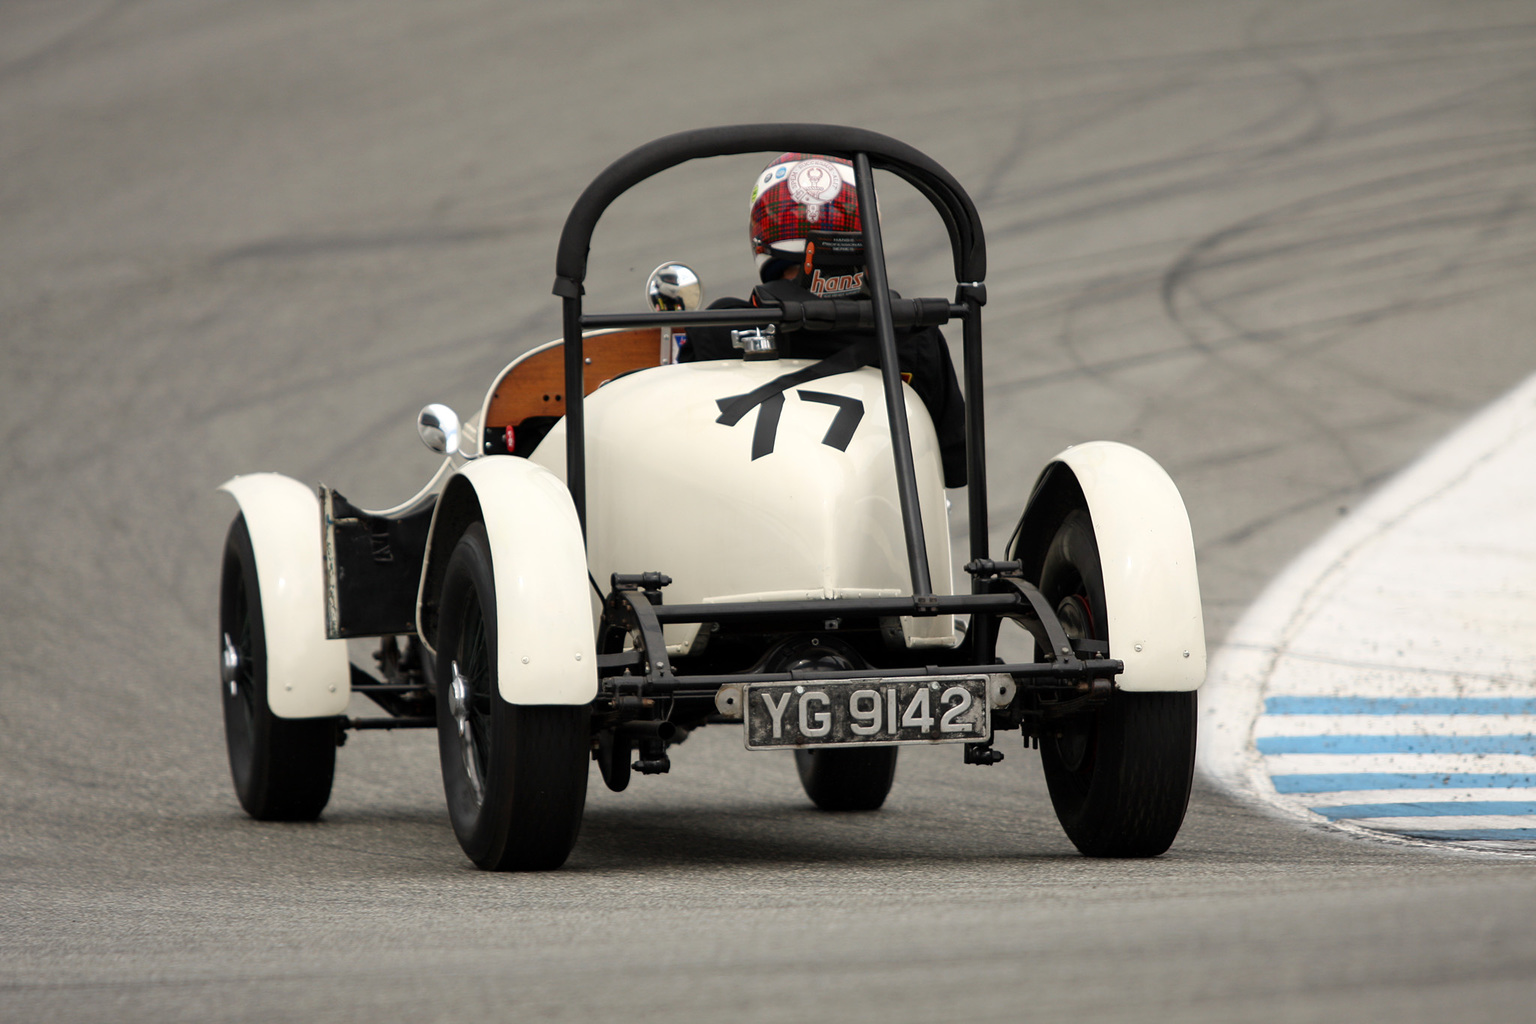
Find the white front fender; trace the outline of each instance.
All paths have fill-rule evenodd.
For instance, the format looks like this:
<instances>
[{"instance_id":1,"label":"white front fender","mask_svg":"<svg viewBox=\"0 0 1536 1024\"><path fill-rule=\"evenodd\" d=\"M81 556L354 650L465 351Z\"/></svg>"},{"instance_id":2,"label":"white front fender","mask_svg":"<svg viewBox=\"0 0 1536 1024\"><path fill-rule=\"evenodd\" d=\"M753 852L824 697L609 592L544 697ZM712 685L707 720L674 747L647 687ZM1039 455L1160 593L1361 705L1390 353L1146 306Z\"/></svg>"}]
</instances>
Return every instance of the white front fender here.
<instances>
[{"instance_id":1,"label":"white front fender","mask_svg":"<svg viewBox=\"0 0 1536 1024\"><path fill-rule=\"evenodd\" d=\"M1141 451L1122 443L1101 441L1072 446L1053 459L1070 470L1082 490L1092 522L1103 570L1111 657L1123 661L1126 670L1116 679L1118 688L1129 691L1187 691L1199 688L1206 675L1206 654L1201 603L1192 535L1186 508L1175 484L1157 462Z\"/></svg>"},{"instance_id":2,"label":"white front fender","mask_svg":"<svg viewBox=\"0 0 1536 1024\"><path fill-rule=\"evenodd\" d=\"M312 718L345 713L350 695L350 667L346 641L326 639L320 506L316 494L297 480L271 472L237 476L217 488L234 496L246 521L255 557L264 626L267 663L267 700L273 714L281 718Z\"/></svg>"},{"instance_id":3,"label":"white front fender","mask_svg":"<svg viewBox=\"0 0 1536 1024\"><path fill-rule=\"evenodd\" d=\"M519 457L489 456L468 463L456 475L473 487L489 539L496 596L499 693L510 704L587 704L597 695L597 665L586 552L574 504L564 484L547 469ZM434 538L428 550L439 550Z\"/></svg>"}]
</instances>

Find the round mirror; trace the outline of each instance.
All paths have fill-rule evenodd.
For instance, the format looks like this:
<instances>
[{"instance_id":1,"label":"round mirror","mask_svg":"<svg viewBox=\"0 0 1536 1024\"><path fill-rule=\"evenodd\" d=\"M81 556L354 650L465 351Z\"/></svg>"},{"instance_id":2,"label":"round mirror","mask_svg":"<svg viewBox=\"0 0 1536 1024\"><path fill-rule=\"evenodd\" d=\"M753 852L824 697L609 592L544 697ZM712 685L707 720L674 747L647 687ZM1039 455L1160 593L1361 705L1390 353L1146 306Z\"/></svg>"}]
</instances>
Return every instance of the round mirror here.
<instances>
[{"instance_id":1,"label":"round mirror","mask_svg":"<svg viewBox=\"0 0 1536 1024\"><path fill-rule=\"evenodd\" d=\"M424 444L436 454L446 455L458 452L461 427L459 418L453 409L443 404L434 403L423 407L418 416L418 432Z\"/></svg>"},{"instance_id":2,"label":"round mirror","mask_svg":"<svg viewBox=\"0 0 1536 1024\"><path fill-rule=\"evenodd\" d=\"M650 273L646 287L647 298L653 308L660 312L700 309L703 303L703 289L698 275L690 268L684 264L668 262L659 266Z\"/></svg>"}]
</instances>

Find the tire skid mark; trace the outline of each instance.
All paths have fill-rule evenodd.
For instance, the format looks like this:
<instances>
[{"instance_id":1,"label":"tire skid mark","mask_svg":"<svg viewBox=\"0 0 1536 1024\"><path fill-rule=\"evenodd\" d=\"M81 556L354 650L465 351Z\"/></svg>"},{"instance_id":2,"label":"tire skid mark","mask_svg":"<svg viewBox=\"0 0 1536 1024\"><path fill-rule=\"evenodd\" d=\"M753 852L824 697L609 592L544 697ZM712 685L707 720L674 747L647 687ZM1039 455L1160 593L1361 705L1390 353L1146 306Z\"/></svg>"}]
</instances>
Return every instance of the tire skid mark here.
<instances>
[{"instance_id":1,"label":"tire skid mark","mask_svg":"<svg viewBox=\"0 0 1536 1024\"><path fill-rule=\"evenodd\" d=\"M1327 359L1327 350L1344 337L1346 330L1386 317L1406 315L1443 299L1434 290L1479 262L1475 256L1512 228L1518 219L1529 214L1525 188L1502 189L1493 196L1501 201L1483 210L1423 215L1329 236L1305 235L1299 240L1210 256L1240 236L1256 232L1276 221L1270 215L1208 236L1181 256L1163 279L1163 307L1197 347L1210 344L1195 335L1177 304L1180 290L1232 335L1258 343L1275 343L1333 321L1340 326L1285 353L1264 371L1270 374L1280 363L1314 357L1333 371L1352 373L1360 384L1376 384L1389 391L1382 378L1366 376L1360 369ZM1283 327L1254 327L1240 321L1230 305L1235 301L1278 293L1283 286L1305 280L1307 272L1303 267L1288 276L1273 273L1243 288L1229 289L1211 298L1193 283L1198 275L1249 265L1260 265L1315 249L1324 254L1348 245L1395 238L1418 239L1434 229L1476 229L1433 266L1398 275L1390 283L1397 294L1349 314L1293 321ZM1532 251L1494 256L1496 267L1517 272L1532 260ZM1418 254L1399 252L1359 260L1360 267L1392 261L1411 262ZM1393 397L1422 403L1422 395L1397 390ZM1314 297L1344 287L1338 285L1312 290Z\"/></svg>"},{"instance_id":2,"label":"tire skid mark","mask_svg":"<svg viewBox=\"0 0 1536 1024\"><path fill-rule=\"evenodd\" d=\"M1459 48L1491 42L1499 50L1518 51L1529 37L1536 36L1536 23L1521 21L1498 26L1469 29L1427 29L1423 31L1352 36L1341 40L1325 39L1293 42L1271 41L1264 44L1266 51L1292 59L1309 58L1343 58L1356 67L1361 54L1384 52L1405 60L1420 60L1424 56L1447 59L1481 57L1481 51L1460 53ZM1253 56L1253 43L1232 47L1218 47L1169 55L1121 55L1097 61L1075 61L1068 66L1042 62L1034 69L1049 75L1065 67L1076 75L1086 76L1101 73L1118 78L1130 77L1142 68L1156 70L1175 64L1199 68L1218 68L1250 61Z\"/></svg>"},{"instance_id":3,"label":"tire skid mark","mask_svg":"<svg viewBox=\"0 0 1536 1024\"><path fill-rule=\"evenodd\" d=\"M1006 155L988 168L986 194L1025 213L989 229L993 245L1093 226L1208 194L1219 197L1269 181L1276 201L1188 241L1158 270L1142 263L1160 243L1143 239L1015 268L1057 279L1006 292L1009 313L1036 325L1032 333L1054 356L1021 374L993 373L988 390L999 397L1071 382L1091 382L1120 403L1119 434L1133 438L1172 418L1189 417L1186 395L1137 385L1177 377L1245 395L1246 411L1289 435L1279 450L1239 432L1185 462L1193 470L1276 460L1286 450L1323 444L1335 464L1282 510L1220 527L1211 546L1232 550L1265 529L1347 499L1385 479L1377 442L1346 403L1323 404L1313 382L1326 380L1333 396L1352 388L1386 411L1371 424L1398 425L1461 408L1440 381L1418 383L1395 367L1358 360L1356 338L1379 325L1489 299L1523 284L1536 251L1528 209L1536 142L1517 106L1536 82L1530 24L1460 32L1391 33L1317 44L1277 41L1268 11L1250 25L1245 48L1134 62L1109 87L1095 81L1093 65L1073 69L1086 87L1053 88L1049 103L1084 106L1089 114L1066 127L1048 120L1012 135ZM1127 114L1170 117L1180 99L1206 90L1265 87L1284 99L1253 116L1174 152L1127 162L1114 153L1067 178L1031 180L1031 169ZM1178 342L1162 336L1149 312L1137 311L1137 295L1150 290ZM1401 107L1361 97L1391 96L1394 82L1414 83ZM1069 268L1113 265L1126 265L1084 281ZM1144 339L1141 345L1109 345L1110 328ZM1040 105L1027 102L1012 107L1022 119L1039 117ZM1021 138L1036 152L1017 154Z\"/></svg>"},{"instance_id":4,"label":"tire skid mark","mask_svg":"<svg viewBox=\"0 0 1536 1024\"><path fill-rule=\"evenodd\" d=\"M1311 161L1301 171L1332 172L1367 166L1398 153L1389 148L1378 152L1335 154L1332 149L1346 142L1364 140L1394 129L1421 124L1426 117L1453 112L1483 97L1489 91L1528 84L1536 75L1529 69L1410 109L1348 125L1333 124L1324 137L1314 134L1311 125L1268 151L1255 143L1224 152L1204 153L1197 149L1178 157L1142 162L1077 176L1070 181L1030 188L1022 196L999 191L999 198L1024 203L1054 199L1057 195L1088 191L1106 184L1141 181L1153 174L1185 168L1199 159L1223 156L1228 162L1203 173L1161 184L1144 186L1142 190L1066 210L1052 210L990 229L988 237L999 239L1033 232L1083 217L1135 208L1150 202L1200 194L1205 190L1229 185L1232 174L1248 168L1266 174L1265 165L1282 156L1297 155L1303 147L1290 144L1303 139L1307 147L1326 142L1330 150L1320 154L1306 154ZM1431 141L1401 143L1411 152L1443 153L1447 142L1438 136ZM1528 129L1506 132L1512 142L1525 145L1528 155L1531 139ZM1294 177L1299 169L1287 167L1269 172Z\"/></svg>"},{"instance_id":5,"label":"tire skid mark","mask_svg":"<svg viewBox=\"0 0 1536 1024\"><path fill-rule=\"evenodd\" d=\"M1213 232L1193 244L1170 266L1162 281L1162 304L1169 318L1194 347L1209 352L1208 343L1179 306L1181 294L1230 334L1263 344L1277 341L1273 327L1255 328L1239 323L1235 313L1224 307L1230 299L1247 297L1239 290L1209 296L1198 282L1214 271L1246 264L1261 264L1314 248L1326 253L1347 244L1395 236L1418 237L1431 227L1481 225L1478 235L1420 280L1399 279L1395 287L1406 296L1389 300L1372 312L1377 316L1403 314L1415 306L1414 296L1424 296L1424 285L1448 279L1465 262L1467 248L1488 240L1512 220L1521 204L1507 200L1490 214L1390 219L1385 223L1344 234L1304 234L1297 240L1215 256L1236 241L1277 225L1283 230L1296 223L1295 212L1318 208L1341 198L1361 196L1395 186L1422 183L1427 173L1433 179L1447 179L1447 168L1435 168L1359 183L1261 214ZM1273 375L1275 364L1263 369L1241 371L1249 383L1268 390L1287 408L1321 435L1337 440L1332 427L1309 411L1304 396L1287 397ZM1338 334L1307 345L1307 351L1290 355L1290 359L1314 355L1342 336ZM1451 170L1472 173L1488 170L1489 161L1459 163ZM1272 276L1251 285L1259 293L1274 292ZM1360 471L1346 445L1340 443L1338 448L1355 473ZM1282 337L1295 332L1296 324L1280 331ZM1368 210L1359 215L1369 219L1376 211ZM1422 199L1410 208L1424 205Z\"/></svg>"}]
</instances>

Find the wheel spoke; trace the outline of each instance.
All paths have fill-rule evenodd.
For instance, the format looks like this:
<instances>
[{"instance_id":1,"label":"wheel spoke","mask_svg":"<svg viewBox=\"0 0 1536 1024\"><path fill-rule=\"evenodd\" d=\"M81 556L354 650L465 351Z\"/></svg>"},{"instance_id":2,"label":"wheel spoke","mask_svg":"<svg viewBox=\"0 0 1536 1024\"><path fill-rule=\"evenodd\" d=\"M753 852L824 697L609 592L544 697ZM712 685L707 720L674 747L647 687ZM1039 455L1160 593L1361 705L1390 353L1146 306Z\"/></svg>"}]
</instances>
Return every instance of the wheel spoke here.
<instances>
[{"instance_id":1,"label":"wheel spoke","mask_svg":"<svg viewBox=\"0 0 1536 1024\"><path fill-rule=\"evenodd\" d=\"M455 684L462 687L459 706L455 710L463 768L477 805L484 800L484 781L488 767L490 745L488 723L492 709L489 652L483 611L477 595L471 593L463 613L463 626L457 645L458 659L454 662Z\"/></svg>"},{"instance_id":2,"label":"wheel spoke","mask_svg":"<svg viewBox=\"0 0 1536 1024\"><path fill-rule=\"evenodd\" d=\"M480 688L480 677L488 671L486 641L483 615L479 601L472 597L466 610L464 628L461 641L462 651L461 661L466 679L471 682L471 692L478 692Z\"/></svg>"},{"instance_id":3,"label":"wheel spoke","mask_svg":"<svg viewBox=\"0 0 1536 1024\"><path fill-rule=\"evenodd\" d=\"M238 697L247 728L253 727L256 710L255 706L253 625L251 610L246 593L243 575L235 580L233 618L237 624L234 648L237 659L237 665L231 681L234 691L230 696Z\"/></svg>"},{"instance_id":4,"label":"wheel spoke","mask_svg":"<svg viewBox=\"0 0 1536 1024\"><path fill-rule=\"evenodd\" d=\"M460 759L476 804L483 803L483 758L481 754L483 736L477 737L472 720L468 684L462 673L459 662L455 659L451 664L451 677L448 683L448 708L455 722L459 745Z\"/></svg>"},{"instance_id":5,"label":"wheel spoke","mask_svg":"<svg viewBox=\"0 0 1536 1024\"><path fill-rule=\"evenodd\" d=\"M481 743L476 739L474 727L467 722L460 727L461 756L465 771L477 806L483 802L484 796L483 779L481 770L483 758L481 751Z\"/></svg>"}]
</instances>

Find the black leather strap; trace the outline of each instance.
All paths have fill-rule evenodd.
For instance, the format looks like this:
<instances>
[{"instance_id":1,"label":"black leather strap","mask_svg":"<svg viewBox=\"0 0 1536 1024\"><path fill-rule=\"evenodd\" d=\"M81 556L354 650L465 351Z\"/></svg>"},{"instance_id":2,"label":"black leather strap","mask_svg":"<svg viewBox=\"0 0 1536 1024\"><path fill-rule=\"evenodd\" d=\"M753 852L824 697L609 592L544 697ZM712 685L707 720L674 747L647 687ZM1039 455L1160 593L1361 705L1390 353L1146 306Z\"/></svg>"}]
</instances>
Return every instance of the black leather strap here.
<instances>
[{"instance_id":1,"label":"black leather strap","mask_svg":"<svg viewBox=\"0 0 1536 1024\"><path fill-rule=\"evenodd\" d=\"M716 400L721 413L716 422L733 426L754 408L773 397L781 395L790 388L823 378L851 371L875 362L876 348L872 343L846 346L832 355L812 365L780 376L745 394Z\"/></svg>"}]
</instances>

